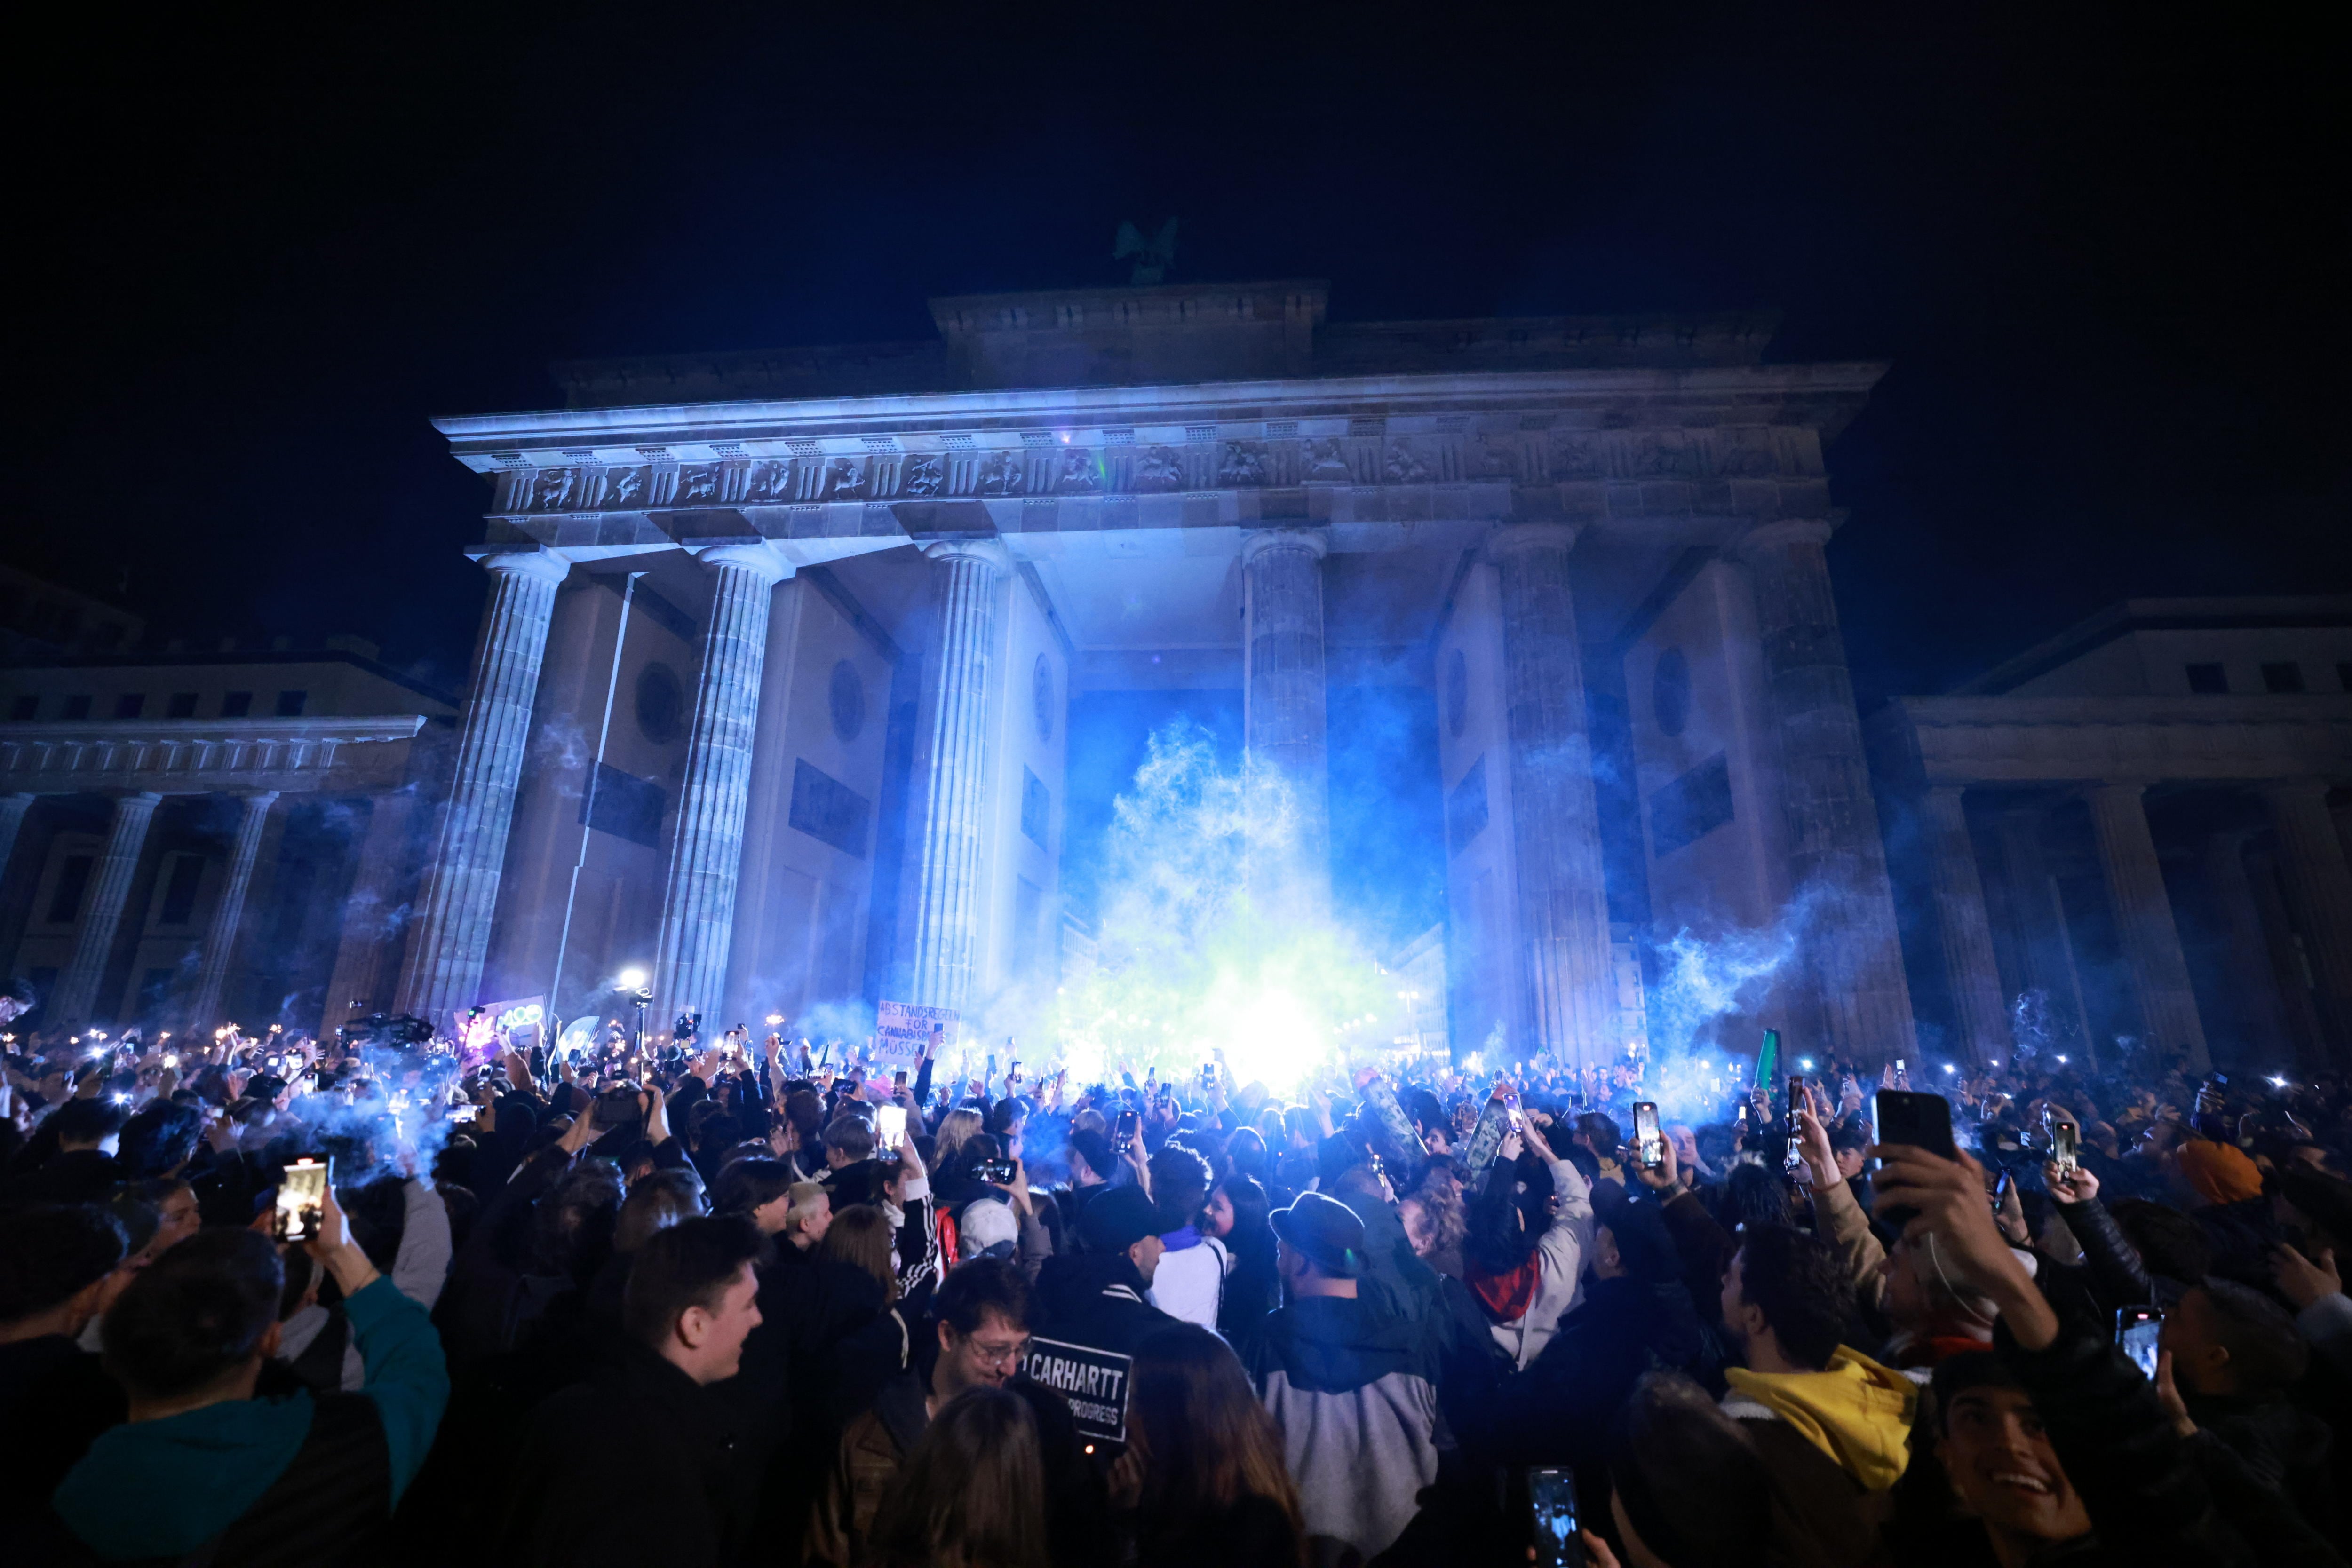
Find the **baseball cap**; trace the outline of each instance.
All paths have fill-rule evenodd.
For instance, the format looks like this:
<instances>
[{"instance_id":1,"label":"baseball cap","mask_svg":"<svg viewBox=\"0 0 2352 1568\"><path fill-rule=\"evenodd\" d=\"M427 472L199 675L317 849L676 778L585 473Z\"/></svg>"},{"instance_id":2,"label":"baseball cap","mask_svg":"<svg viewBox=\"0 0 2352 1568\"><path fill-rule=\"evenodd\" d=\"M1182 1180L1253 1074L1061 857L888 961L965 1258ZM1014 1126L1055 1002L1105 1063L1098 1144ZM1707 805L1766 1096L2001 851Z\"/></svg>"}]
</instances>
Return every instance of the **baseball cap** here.
<instances>
[{"instance_id":1,"label":"baseball cap","mask_svg":"<svg viewBox=\"0 0 2352 1568\"><path fill-rule=\"evenodd\" d=\"M966 1206L960 1218L957 1241L958 1263L968 1262L983 1257L1011 1258L1017 1249L1018 1226L1012 1208L1000 1199L978 1199Z\"/></svg>"},{"instance_id":2,"label":"baseball cap","mask_svg":"<svg viewBox=\"0 0 2352 1568\"><path fill-rule=\"evenodd\" d=\"M1118 1186L1088 1202L1080 1218L1078 1228L1088 1250L1098 1253L1123 1253L1146 1237L1161 1233L1158 1208L1136 1186Z\"/></svg>"}]
</instances>

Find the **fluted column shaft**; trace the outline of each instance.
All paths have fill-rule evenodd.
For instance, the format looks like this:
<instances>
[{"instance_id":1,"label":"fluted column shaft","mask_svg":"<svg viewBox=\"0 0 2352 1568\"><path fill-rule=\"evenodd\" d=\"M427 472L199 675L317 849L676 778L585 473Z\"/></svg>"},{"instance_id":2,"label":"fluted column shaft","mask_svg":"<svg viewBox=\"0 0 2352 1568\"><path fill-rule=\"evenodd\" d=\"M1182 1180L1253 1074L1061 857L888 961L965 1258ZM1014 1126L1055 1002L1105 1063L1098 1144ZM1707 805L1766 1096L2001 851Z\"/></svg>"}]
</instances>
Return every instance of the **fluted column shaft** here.
<instances>
[{"instance_id":1,"label":"fluted column shaft","mask_svg":"<svg viewBox=\"0 0 2352 1568\"><path fill-rule=\"evenodd\" d=\"M2209 1062L2208 1045L2144 805L2144 783L2105 783L2084 789L2126 962L2137 994L2148 1044L2160 1051L2187 1050L2193 1068L2201 1071Z\"/></svg>"},{"instance_id":2,"label":"fluted column shaft","mask_svg":"<svg viewBox=\"0 0 2352 1568\"><path fill-rule=\"evenodd\" d=\"M493 574L493 598L479 645L449 794L418 915L411 925L396 1008L446 1026L455 1011L478 1001L530 725L557 588L569 568L565 559L549 550L491 556L482 563Z\"/></svg>"},{"instance_id":3,"label":"fluted column shaft","mask_svg":"<svg viewBox=\"0 0 2352 1568\"><path fill-rule=\"evenodd\" d=\"M2316 780L2268 785L2261 792L2278 841L2278 868L2294 923L2302 936L2318 998L2339 1059L2352 1054L2352 868L2326 803L2327 786Z\"/></svg>"},{"instance_id":4,"label":"fluted column shaft","mask_svg":"<svg viewBox=\"0 0 2352 1568\"><path fill-rule=\"evenodd\" d=\"M1979 865L1966 819L1962 788L1941 785L1928 789L1924 807L1946 977L1956 1024L1971 1059L1979 1063L2000 1060L2011 1052L2011 1038Z\"/></svg>"},{"instance_id":5,"label":"fluted column shaft","mask_svg":"<svg viewBox=\"0 0 2352 1568\"><path fill-rule=\"evenodd\" d=\"M321 1030L332 1031L355 1013L376 1009L385 1003L384 963L407 912L395 899L415 801L414 792L404 789L373 797L352 889L344 902L337 954L329 984Z\"/></svg>"},{"instance_id":6,"label":"fluted column shaft","mask_svg":"<svg viewBox=\"0 0 2352 1568\"><path fill-rule=\"evenodd\" d=\"M1010 567L1002 547L990 541L930 545L926 551L941 568L938 675L929 727L922 837L919 852L911 1000L918 1005L964 1009L971 999L977 963L983 819L988 801L990 723L996 686L1000 684L1000 582Z\"/></svg>"},{"instance_id":7,"label":"fluted column shaft","mask_svg":"<svg viewBox=\"0 0 2352 1568\"><path fill-rule=\"evenodd\" d=\"M2089 1040L2089 1029L2073 962L2071 939L2064 926L2064 914L2042 849L2042 811L2037 807L2003 812L1997 825L2002 870L2020 929L2018 933L2026 989L2039 989L2047 1002L2060 1012L2067 1034Z\"/></svg>"},{"instance_id":8,"label":"fluted column shaft","mask_svg":"<svg viewBox=\"0 0 2352 1568\"><path fill-rule=\"evenodd\" d=\"M207 1031L218 1025L226 982L243 919L245 904L269 811L279 793L271 790L239 799L239 817L231 837L226 878L215 904L201 953L199 975L186 1014L193 1030Z\"/></svg>"},{"instance_id":9,"label":"fluted column shaft","mask_svg":"<svg viewBox=\"0 0 2352 1568\"><path fill-rule=\"evenodd\" d=\"M683 785L676 815L662 914L655 986L664 1021L688 1012L705 1013L717 1029L734 924L753 747L760 713L763 665L774 587L793 570L770 545L760 543L720 547L701 553L718 573L705 641Z\"/></svg>"},{"instance_id":10,"label":"fluted column shaft","mask_svg":"<svg viewBox=\"0 0 2352 1568\"><path fill-rule=\"evenodd\" d=\"M2225 924L2231 968L2237 978L2236 991L2249 1032L2245 1044L2253 1047L2256 1059L2263 1055L2271 1042L2294 1039L2263 931L2258 904L2245 862L2248 829L2231 829L2214 832L2207 841L2204 857L2207 883Z\"/></svg>"},{"instance_id":11,"label":"fluted column shaft","mask_svg":"<svg viewBox=\"0 0 2352 1568\"><path fill-rule=\"evenodd\" d=\"M1823 549L1831 532L1824 521L1769 524L1744 538L1739 550L1753 578L1769 700L1778 742L1793 896L1807 915L1801 946L1821 1001L1828 1055L1870 1063L1916 1054L1915 1030L1885 852Z\"/></svg>"},{"instance_id":12,"label":"fluted column shaft","mask_svg":"<svg viewBox=\"0 0 2352 1568\"><path fill-rule=\"evenodd\" d=\"M1520 944L1525 964L1531 1045L1570 1065L1617 1061L1620 1043L1610 1037L1616 1012L1606 890L1583 674L1569 569L1576 530L1560 525L1516 525L1496 530L1486 547L1499 574L1509 784Z\"/></svg>"},{"instance_id":13,"label":"fluted column shaft","mask_svg":"<svg viewBox=\"0 0 2352 1568\"><path fill-rule=\"evenodd\" d=\"M1256 799L1262 805L1277 795L1288 801L1287 831L1262 831L1252 854L1253 899L1267 915L1314 919L1328 914L1330 900L1326 675L1321 565L1328 543L1320 533L1284 528L1252 534L1244 546L1244 744Z\"/></svg>"},{"instance_id":14,"label":"fluted column shaft","mask_svg":"<svg viewBox=\"0 0 2352 1568\"><path fill-rule=\"evenodd\" d=\"M55 1025L79 1027L112 1019L97 1016L93 1009L125 908L145 840L160 795L142 792L116 799L108 839L97 866L73 948L45 1016Z\"/></svg>"}]
</instances>

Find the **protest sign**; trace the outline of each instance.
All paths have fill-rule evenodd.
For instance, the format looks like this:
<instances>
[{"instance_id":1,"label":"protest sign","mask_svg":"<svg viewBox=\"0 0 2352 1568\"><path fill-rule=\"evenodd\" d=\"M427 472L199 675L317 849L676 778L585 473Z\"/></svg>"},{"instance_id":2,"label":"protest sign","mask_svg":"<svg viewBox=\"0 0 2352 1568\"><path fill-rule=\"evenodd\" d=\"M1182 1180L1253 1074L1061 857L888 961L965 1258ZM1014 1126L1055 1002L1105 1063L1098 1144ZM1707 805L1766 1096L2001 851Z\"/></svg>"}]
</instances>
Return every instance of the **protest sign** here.
<instances>
[{"instance_id":1,"label":"protest sign","mask_svg":"<svg viewBox=\"0 0 2352 1568\"><path fill-rule=\"evenodd\" d=\"M904 1066L911 1070L919 1061L934 1027L943 1030L943 1045L954 1042L960 1015L954 1009L926 1007L885 1000L877 1005L873 1060L877 1065Z\"/></svg>"}]
</instances>

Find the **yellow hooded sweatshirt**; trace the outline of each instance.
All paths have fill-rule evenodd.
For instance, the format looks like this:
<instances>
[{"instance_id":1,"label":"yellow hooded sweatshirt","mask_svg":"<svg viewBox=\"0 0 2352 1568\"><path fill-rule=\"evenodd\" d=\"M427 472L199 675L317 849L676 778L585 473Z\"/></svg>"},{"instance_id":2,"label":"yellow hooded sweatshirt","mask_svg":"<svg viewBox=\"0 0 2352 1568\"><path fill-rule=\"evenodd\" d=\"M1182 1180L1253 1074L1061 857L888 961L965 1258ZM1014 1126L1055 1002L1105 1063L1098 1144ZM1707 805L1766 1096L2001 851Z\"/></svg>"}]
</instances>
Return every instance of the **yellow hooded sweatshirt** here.
<instances>
[{"instance_id":1,"label":"yellow hooded sweatshirt","mask_svg":"<svg viewBox=\"0 0 2352 1568\"><path fill-rule=\"evenodd\" d=\"M1736 1398L1727 1401L1727 1411L1737 1416L1736 1396L1744 1396L1782 1420L1832 1458L1869 1492L1885 1491L1901 1477L1907 1464L1909 1434L1917 1410L1918 1387L1901 1374L1880 1365L1847 1347L1839 1346L1820 1373L1759 1374L1735 1367L1725 1373Z\"/></svg>"}]
</instances>

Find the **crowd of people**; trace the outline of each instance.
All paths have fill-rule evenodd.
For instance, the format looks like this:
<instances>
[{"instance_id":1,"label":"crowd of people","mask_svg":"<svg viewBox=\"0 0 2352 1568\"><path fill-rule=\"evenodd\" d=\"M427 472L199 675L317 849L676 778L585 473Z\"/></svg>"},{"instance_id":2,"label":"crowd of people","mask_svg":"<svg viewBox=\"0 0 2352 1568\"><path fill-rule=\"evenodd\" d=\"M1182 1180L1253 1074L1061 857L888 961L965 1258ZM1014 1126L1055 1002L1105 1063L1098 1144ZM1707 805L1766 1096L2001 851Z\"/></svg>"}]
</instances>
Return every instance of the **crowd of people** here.
<instances>
[{"instance_id":1,"label":"crowd of people","mask_svg":"<svg viewBox=\"0 0 2352 1568\"><path fill-rule=\"evenodd\" d=\"M2344 1563L2352 1521L2340 1501L2352 1321L2335 1257L2352 1232L2352 1085L2225 1081L2142 1060L2101 1073L2050 1059L1937 1074L1954 1137L1874 1135L1878 1097L1908 1093L1892 1069L1846 1066L1655 1112L1634 1072L1469 1075L1444 1062L1320 1074L1291 1103L1211 1062L1176 1081L953 1072L936 1047L896 1066L750 1034L485 1051L378 1029L327 1044L227 1029L199 1043L11 1035L0 1134L0 1533L8 1563L823 1565L844 1568L1504 1563L1870 1565Z\"/></svg>"}]
</instances>

